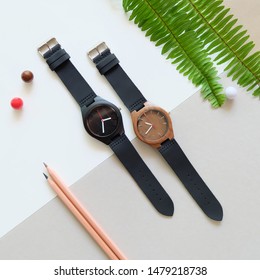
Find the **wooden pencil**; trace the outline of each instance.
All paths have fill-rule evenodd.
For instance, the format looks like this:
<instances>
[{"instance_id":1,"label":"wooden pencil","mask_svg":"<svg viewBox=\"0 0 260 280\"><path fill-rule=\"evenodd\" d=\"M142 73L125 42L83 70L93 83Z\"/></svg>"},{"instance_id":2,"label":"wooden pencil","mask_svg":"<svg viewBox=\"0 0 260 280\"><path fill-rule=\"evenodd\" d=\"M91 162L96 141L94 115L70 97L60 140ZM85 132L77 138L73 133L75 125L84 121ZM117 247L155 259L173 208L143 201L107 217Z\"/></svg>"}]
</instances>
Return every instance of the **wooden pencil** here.
<instances>
[{"instance_id":1,"label":"wooden pencil","mask_svg":"<svg viewBox=\"0 0 260 280\"><path fill-rule=\"evenodd\" d=\"M46 164L44 164L50 176L49 178L45 173L44 175L52 189L56 192L58 196L74 215L97 243L104 251L110 259L115 260L126 260L126 258L116 245L112 241L107 235L101 228L90 214L82 205L57 174L55 171Z\"/></svg>"}]
</instances>

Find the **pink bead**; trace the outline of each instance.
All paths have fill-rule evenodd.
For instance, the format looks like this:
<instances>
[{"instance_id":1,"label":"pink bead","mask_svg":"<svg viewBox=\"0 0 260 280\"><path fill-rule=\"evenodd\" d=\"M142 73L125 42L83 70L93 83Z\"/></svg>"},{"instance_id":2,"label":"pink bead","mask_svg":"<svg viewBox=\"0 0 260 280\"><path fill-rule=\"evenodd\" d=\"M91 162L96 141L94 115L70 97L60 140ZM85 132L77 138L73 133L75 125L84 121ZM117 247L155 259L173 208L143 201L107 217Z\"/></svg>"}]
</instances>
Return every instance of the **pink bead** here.
<instances>
[{"instance_id":1,"label":"pink bead","mask_svg":"<svg viewBox=\"0 0 260 280\"><path fill-rule=\"evenodd\" d=\"M18 110L20 110L23 106L23 100L21 98L17 97L16 97L12 99L10 103L13 109Z\"/></svg>"}]
</instances>

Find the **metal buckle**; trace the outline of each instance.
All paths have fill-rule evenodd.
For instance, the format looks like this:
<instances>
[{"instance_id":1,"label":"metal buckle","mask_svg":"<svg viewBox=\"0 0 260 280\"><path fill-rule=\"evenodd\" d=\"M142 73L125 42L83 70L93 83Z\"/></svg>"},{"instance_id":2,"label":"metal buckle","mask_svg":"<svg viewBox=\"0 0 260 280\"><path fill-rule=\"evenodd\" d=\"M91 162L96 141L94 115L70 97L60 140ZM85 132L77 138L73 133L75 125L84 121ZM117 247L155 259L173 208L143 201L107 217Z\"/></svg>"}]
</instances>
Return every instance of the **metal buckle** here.
<instances>
[{"instance_id":1,"label":"metal buckle","mask_svg":"<svg viewBox=\"0 0 260 280\"><path fill-rule=\"evenodd\" d=\"M44 44L38 48L38 53L39 51L40 55L44 57L45 54L57 45L59 44L56 39L57 38L52 38Z\"/></svg>"},{"instance_id":2,"label":"metal buckle","mask_svg":"<svg viewBox=\"0 0 260 280\"><path fill-rule=\"evenodd\" d=\"M104 51L109 50L108 46L104 43L106 42L103 42L91 50L87 53L89 57L92 61L97 57L103 53Z\"/></svg>"}]
</instances>

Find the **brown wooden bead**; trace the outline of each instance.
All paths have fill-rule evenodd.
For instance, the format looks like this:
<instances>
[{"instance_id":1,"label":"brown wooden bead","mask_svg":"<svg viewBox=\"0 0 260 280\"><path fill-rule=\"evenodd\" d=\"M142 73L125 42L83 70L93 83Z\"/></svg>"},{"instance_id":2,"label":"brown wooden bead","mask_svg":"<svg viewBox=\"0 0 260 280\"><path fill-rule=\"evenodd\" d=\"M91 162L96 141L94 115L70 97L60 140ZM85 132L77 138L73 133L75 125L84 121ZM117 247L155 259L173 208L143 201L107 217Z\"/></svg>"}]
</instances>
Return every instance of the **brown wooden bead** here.
<instances>
[{"instance_id":1,"label":"brown wooden bead","mask_svg":"<svg viewBox=\"0 0 260 280\"><path fill-rule=\"evenodd\" d=\"M34 76L32 72L28 70L22 72L21 77L24 82L29 83L33 80Z\"/></svg>"}]
</instances>

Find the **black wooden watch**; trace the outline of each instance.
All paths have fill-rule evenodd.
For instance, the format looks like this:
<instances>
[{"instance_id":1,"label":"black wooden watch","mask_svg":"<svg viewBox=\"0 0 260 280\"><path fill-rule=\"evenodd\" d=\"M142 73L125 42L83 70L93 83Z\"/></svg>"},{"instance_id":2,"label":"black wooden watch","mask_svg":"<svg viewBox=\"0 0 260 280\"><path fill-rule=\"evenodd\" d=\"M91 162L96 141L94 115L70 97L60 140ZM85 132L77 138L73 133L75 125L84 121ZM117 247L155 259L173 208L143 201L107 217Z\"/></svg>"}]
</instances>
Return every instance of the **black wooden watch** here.
<instances>
[{"instance_id":1,"label":"black wooden watch","mask_svg":"<svg viewBox=\"0 0 260 280\"><path fill-rule=\"evenodd\" d=\"M52 71L55 71L61 80L79 105L81 109L84 127L89 134L96 139L110 146L118 158L122 163L136 182L146 196L157 210L162 214L168 216L172 216L174 211L174 206L172 200L146 165L127 137L124 132L122 117L119 109L113 104L102 98L96 94L70 61L70 57L66 51L64 51L54 37L38 49L39 53L43 56Z\"/></svg>"},{"instance_id":2,"label":"black wooden watch","mask_svg":"<svg viewBox=\"0 0 260 280\"><path fill-rule=\"evenodd\" d=\"M130 112L132 119L135 132L138 138L144 142L158 149L161 154L179 178L187 190L207 216L214 220L221 221L223 217L223 211L221 205L192 165L177 142L174 137L171 119L169 113L163 109L150 103L146 99L121 67L117 58L104 43L102 43L90 51L88 55L95 64L100 73L106 78Z\"/></svg>"}]
</instances>

